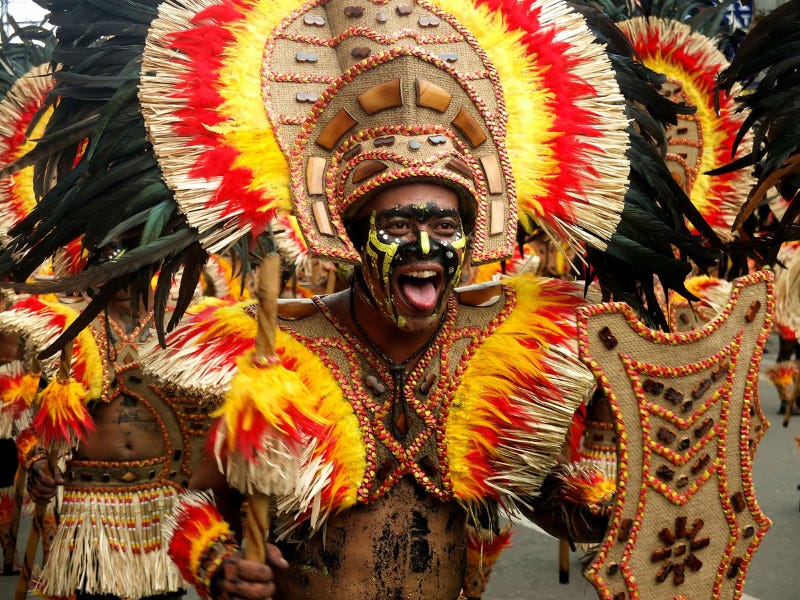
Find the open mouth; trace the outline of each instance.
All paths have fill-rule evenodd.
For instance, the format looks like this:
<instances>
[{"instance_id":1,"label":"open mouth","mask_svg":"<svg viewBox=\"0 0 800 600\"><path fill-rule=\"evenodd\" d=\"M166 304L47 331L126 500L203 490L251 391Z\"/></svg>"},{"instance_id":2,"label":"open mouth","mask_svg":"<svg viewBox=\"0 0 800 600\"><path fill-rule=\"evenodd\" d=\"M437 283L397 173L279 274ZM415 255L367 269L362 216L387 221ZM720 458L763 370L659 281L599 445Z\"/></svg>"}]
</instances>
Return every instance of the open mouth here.
<instances>
[{"instance_id":1,"label":"open mouth","mask_svg":"<svg viewBox=\"0 0 800 600\"><path fill-rule=\"evenodd\" d=\"M427 313L436 309L439 303L442 283L442 275L440 270L428 269L415 269L399 273L396 278L396 288L405 303L417 311Z\"/></svg>"}]
</instances>

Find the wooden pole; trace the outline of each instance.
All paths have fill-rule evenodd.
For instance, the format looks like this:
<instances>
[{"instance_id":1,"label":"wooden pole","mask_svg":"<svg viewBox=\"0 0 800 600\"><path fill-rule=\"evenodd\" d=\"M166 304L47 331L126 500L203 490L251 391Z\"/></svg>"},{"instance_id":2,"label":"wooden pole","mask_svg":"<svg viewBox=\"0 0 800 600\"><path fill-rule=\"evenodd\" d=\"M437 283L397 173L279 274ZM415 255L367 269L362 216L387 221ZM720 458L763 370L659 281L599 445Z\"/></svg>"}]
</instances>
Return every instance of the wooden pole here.
<instances>
[{"instance_id":1,"label":"wooden pole","mask_svg":"<svg viewBox=\"0 0 800 600\"><path fill-rule=\"evenodd\" d=\"M13 571L17 540L19 529L24 493L27 477L24 469L21 464L17 472L13 494L13 508L8 532L7 545L4 549L4 574L11 574Z\"/></svg>"},{"instance_id":2,"label":"wooden pole","mask_svg":"<svg viewBox=\"0 0 800 600\"><path fill-rule=\"evenodd\" d=\"M14 600L25 600L28 592L28 588L37 551L45 529L44 520L47 508L48 502L36 503L33 516L31 529L28 538L22 566L15 593ZM58 372L56 376L59 383L65 384L69 381L71 373L72 344L70 340L64 347L61 353ZM48 452L48 467L52 475L56 474L58 461L57 454L52 448Z\"/></svg>"},{"instance_id":3,"label":"wooden pole","mask_svg":"<svg viewBox=\"0 0 800 600\"><path fill-rule=\"evenodd\" d=\"M275 339L277 328L277 302L280 292L280 256L276 253L265 256L259 268L257 286L257 296L259 304L258 321L254 361L268 363L276 360L275 349ZM270 497L260 492L254 492L248 495L247 503L247 520L244 532L244 552L247 559L266 563L266 541L269 533L270 521Z\"/></svg>"}]
</instances>

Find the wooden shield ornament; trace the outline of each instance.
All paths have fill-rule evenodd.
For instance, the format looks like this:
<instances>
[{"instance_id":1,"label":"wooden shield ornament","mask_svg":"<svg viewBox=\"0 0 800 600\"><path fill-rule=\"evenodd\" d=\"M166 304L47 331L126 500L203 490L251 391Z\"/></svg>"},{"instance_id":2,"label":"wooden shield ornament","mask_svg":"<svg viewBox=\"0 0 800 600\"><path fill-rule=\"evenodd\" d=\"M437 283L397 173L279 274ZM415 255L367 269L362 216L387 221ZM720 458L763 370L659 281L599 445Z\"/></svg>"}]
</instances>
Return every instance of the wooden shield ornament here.
<instances>
[{"instance_id":1,"label":"wooden shield ornament","mask_svg":"<svg viewBox=\"0 0 800 600\"><path fill-rule=\"evenodd\" d=\"M579 313L579 343L582 360L590 367L609 400L616 423L618 443L618 499L606 537L585 575L604 600L740 598L749 562L771 524L757 505L751 475L753 457L752 414L757 404L759 366L773 318L772 273L758 272L735 281L727 306L701 329L669 334L647 328L623 302L589 306Z\"/></svg>"}]
</instances>

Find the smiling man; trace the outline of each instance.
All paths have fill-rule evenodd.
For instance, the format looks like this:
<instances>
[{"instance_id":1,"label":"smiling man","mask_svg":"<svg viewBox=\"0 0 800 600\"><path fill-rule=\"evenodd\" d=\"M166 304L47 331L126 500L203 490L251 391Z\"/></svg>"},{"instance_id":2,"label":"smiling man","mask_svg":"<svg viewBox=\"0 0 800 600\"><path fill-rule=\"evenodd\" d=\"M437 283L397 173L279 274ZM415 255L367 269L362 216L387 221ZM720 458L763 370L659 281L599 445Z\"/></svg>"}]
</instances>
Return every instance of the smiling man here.
<instances>
[{"instance_id":1,"label":"smiling man","mask_svg":"<svg viewBox=\"0 0 800 600\"><path fill-rule=\"evenodd\" d=\"M237 2L202 0L196 16L181 3L167 1L153 25L143 61L142 102L150 136L165 177L189 223L217 240L240 235L243 224L255 225L287 195L309 253L325 260L355 265L350 288L333 294L279 303L275 349L280 365L298 377L302 387L263 408L281 424L236 437L233 455L219 437L221 415L175 519L170 556L202 595L226 599L452 599L479 597L491 563L508 540L499 516L537 508L533 516L575 539L602 535L603 521L583 532L584 521L552 495L538 500L543 484L549 488L573 413L593 381L577 355L575 310L584 304L579 285L527 276L460 289L466 268L512 256L518 219L533 220L576 241L607 240L622 209L627 179L627 121L609 61L581 19L557 0L536 3L373 0L357 5L337 1ZM167 346L143 360L146 371L192 393L231 400L241 393L273 398L273 386L246 377L260 306L210 301L198 307L167 336ZM240 552L243 499L255 489L271 497L267 563L245 560ZM195 106L213 88L221 104ZM240 464L238 450L255 457L255 463ZM291 448L304 450L296 462Z\"/></svg>"}]
</instances>

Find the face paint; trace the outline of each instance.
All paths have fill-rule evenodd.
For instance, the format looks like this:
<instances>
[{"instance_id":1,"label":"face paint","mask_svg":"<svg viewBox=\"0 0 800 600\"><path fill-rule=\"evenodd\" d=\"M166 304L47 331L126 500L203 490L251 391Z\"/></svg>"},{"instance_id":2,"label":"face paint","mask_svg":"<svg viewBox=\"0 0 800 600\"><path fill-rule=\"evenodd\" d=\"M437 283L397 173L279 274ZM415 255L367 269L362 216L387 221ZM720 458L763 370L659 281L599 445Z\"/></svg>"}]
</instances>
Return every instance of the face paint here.
<instances>
[{"instance_id":1,"label":"face paint","mask_svg":"<svg viewBox=\"0 0 800 600\"><path fill-rule=\"evenodd\" d=\"M446 199L427 202L399 202L389 208L374 210L370 215L369 226L362 264L364 281L374 302L384 316L399 328L408 331L424 330L435 326L441 317L446 301L454 287L460 282L467 244L458 212L456 195L444 188L430 186L453 196Z\"/></svg>"}]
</instances>

